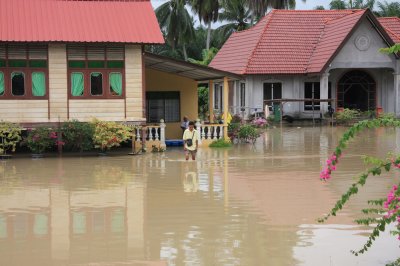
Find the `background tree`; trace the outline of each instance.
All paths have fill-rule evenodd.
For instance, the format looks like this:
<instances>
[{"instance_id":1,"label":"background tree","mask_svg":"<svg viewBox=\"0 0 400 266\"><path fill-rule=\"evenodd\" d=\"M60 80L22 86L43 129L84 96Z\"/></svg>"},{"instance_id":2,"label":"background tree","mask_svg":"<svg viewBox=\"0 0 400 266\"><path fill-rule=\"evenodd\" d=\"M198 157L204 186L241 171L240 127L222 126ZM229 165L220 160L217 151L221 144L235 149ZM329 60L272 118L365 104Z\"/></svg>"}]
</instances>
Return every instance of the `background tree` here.
<instances>
[{"instance_id":1,"label":"background tree","mask_svg":"<svg viewBox=\"0 0 400 266\"><path fill-rule=\"evenodd\" d=\"M377 14L380 16L385 17L399 17L400 19L400 2L395 2L389 3L386 1L382 2L378 2L377 6L378 6Z\"/></svg>"},{"instance_id":2,"label":"background tree","mask_svg":"<svg viewBox=\"0 0 400 266\"><path fill-rule=\"evenodd\" d=\"M342 0L334 0L330 2L330 8L331 10L340 9L338 10L345 9L364 9L368 8L372 10L373 10L375 4L375 0L350 0L346 1Z\"/></svg>"},{"instance_id":3,"label":"background tree","mask_svg":"<svg viewBox=\"0 0 400 266\"><path fill-rule=\"evenodd\" d=\"M185 0L171 0L158 7L155 11L158 20L167 42L173 51L180 44L182 47L182 49L185 60L188 58L186 49L186 45L195 36L194 23L193 19L190 15L185 6L186 2Z\"/></svg>"},{"instance_id":4,"label":"background tree","mask_svg":"<svg viewBox=\"0 0 400 266\"><path fill-rule=\"evenodd\" d=\"M331 10L340 10L347 9L347 5L346 5L345 1L341 0L335 0L331 1L329 5Z\"/></svg>"},{"instance_id":5,"label":"background tree","mask_svg":"<svg viewBox=\"0 0 400 266\"><path fill-rule=\"evenodd\" d=\"M207 51L210 47L211 35L211 26L213 22L217 22L219 13L220 5L219 1L217 0L191 0L191 5L194 12L198 15L200 23L203 22L207 25L207 32L206 47Z\"/></svg>"},{"instance_id":6,"label":"background tree","mask_svg":"<svg viewBox=\"0 0 400 266\"><path fill-rule=\"evenodd\" d=\"M314 6L314 10L325 10L324 6L320 5L319 5L315 7Z\"/></svg>"},{"instance_id":7,"label":"background tree","mask_svg":"<svg viewBox=\"0 0 400 266\"><path fill-rule=\"evenodd\" d=\"M219 21L227 23L216 29L215 33L224 36L221 38L226 39L230 36L232 32L244 30L250 27L251 15L250 9L246 5L247 0L225 0L222 4L222 11L219 15Z\"/></svg>"}]
</instances>

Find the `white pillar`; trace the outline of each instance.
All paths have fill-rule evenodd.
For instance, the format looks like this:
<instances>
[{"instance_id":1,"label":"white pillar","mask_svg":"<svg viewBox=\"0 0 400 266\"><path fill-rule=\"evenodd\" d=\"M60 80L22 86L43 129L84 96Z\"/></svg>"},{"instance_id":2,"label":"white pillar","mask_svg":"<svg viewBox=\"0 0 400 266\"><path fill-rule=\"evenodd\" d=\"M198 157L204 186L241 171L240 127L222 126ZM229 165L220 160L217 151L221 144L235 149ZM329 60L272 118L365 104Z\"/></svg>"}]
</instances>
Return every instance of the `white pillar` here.
<instances>
[{"instance_id":1,"label":"white pillar","mask_svg":"<svg viewBox=\"0 0 400 266\"><path fill-rule=\"evenodd\" d=\"M398 72L393 74L394 76L394 85L395 105L395 112L397 117L400 117L400 98L399 100L400 94L400 72Z\"/></svg>"},{"instance_id":2,"label":"white pillar","mask_svg":"<svg viewBox=\"0 0 400 266\"><path fill-rule=\"evenodd\" d=\"M160 147L164 149L166 148L165 137L165 129L166 125L163 119L161 119L160 122Z\"/></svg>"},{"instance_id":3,"label":"white pillar","mask_svg":"<svg viewBox=\"0 0 400 266\"><path fill-rule=\"evenodd\" d=\"M202 125L201 124L200 119L197 119L195 124L197 133L198 144L200 145L201 143L201 129Z\"/></svg>"},{"instance_id":4,"label":"white pillar","mask_svg":"<svg viewBox=\"0 0 400 266\"><path fill-rule=\"evenodd\" d=\"M328 99L328 91L329 77L329 73L323 73L320 78L320 99ZM327 111L328 113L328 102L321 102L320 105L320 109L322 114L325 114Z\"/></svg>"}]
</instances>

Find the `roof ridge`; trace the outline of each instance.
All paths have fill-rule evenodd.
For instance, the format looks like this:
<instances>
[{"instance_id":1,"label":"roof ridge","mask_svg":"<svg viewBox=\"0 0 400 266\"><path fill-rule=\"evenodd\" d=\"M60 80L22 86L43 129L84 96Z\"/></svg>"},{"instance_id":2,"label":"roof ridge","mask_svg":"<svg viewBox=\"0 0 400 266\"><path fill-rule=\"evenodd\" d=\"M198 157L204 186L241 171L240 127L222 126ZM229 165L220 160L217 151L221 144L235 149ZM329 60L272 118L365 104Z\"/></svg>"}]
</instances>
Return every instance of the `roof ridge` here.
<instances>
[{"instance_id":1,"label":"roof ridge","mask_svg":"<svg viewBox=\"0 0 400 266\"><path fill-rule=\"evenodd\" d=\"M319 44L321 39L325 32L325 30L327 23L324 23L323 28L321 31L320 35L318 39L313 48L312 54L310 56L308 60L307 65L305 69L306 74L307 73L310 65L311 60L313 57L315 53L317 45Z\"/></svg>"},{"instance_id":2,"label":"roof ridge","mask_svg":"<svg viewBox=\"0 0 400 266\"><path fill-rule=\"evenodd\" d=\"M272 9L268 15L266 16L269 16L268 20L264 26L262 31L261 32L259 39L256 44L253 50L250 54L247 60L247 62L245 66L244 72L241 74L245 74L247 71L250 61L254 54L261 41L262 38L272 19L273 15L276 11L276 9Z\"/></svg>"}]
</instances>

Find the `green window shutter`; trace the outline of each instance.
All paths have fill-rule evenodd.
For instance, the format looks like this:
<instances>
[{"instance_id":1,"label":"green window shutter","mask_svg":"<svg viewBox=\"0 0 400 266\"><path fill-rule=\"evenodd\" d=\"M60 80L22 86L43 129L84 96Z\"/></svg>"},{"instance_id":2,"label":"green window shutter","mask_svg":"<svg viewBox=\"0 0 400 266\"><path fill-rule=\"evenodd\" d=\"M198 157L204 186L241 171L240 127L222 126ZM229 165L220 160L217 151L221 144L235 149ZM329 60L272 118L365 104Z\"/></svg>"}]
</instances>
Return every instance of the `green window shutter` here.
<instances>
[{"instance_id":1,"label":"green window shutter","mask_svg":"<svg viewBox=\"0 0 400 266\"><path fill-rule=\"evenodd\" d=\"M46 83L45 74L42 72L33 72L32 75L32 95L35 96L45 96L46 94Z\"/></svg>"},{"instance_id":2,"label":"green window shutter","mask_svg":"<svg viewBox=\"0 0 400 266\"><path fill-rule=\"evenodd\" d=\"M4 73L2 72L0 72L0 95L3 95L4 93L4 88L5 90L4 85L5 85L4 82Z\"/></svg>"},{"instance_id":3,"label":"green window shutter","mask_svg":"<svg viewBox=\"0 0 400 266\"><path fill-rule=\"evenodd\" d=\"M30 60L29 63L29 67L45 68L47 67L47 61L45 60Z\"/></svg>"},{"instance_id":4,"label":"green window shutter","mask_svg":"<svg viewBox=\"0 0 400 266\"><path fill-rule=\"evenodd\" d=\"M124 68L124 61L107 61L107 68Z\"/></svg>"},{"instance_id":5,"label":"green window shutter","mask_svg":"<svg viewBox=\"0 0 400 266\"><path fill-rule=\"evenodd\" d=\"M85 65L85 61L68 61L68 66L71 68L83 68L87 67Z\"/></svg>"},{"instance_id":6,"label":"green window shutter","mask_svg":"<svg viewBox=\"0 0 400 266\"><path fill-rule=\"evenodd\" d=\"M112 94L114 95L121 96L122 94L122 74L120 73L110 73L110 89Z\"/></svg>"},{"instance_id":7,"label":"green window shutter","mask_svg":"<svg viewBox=\"0 0 400 266\"><path fill-rule=\"evenodd\" d=\"M88 68L104 68L105 66L105 62L103 61L89 61L88 64Z\"/></svg>"},{"instance_id":8,"label":"green window shutter","mask_svg":"<svg viewBox=\"0 0 400 266\"><path fill-rule=\"evenodd\" d=\"M27 60L9 60L8 64L10 68L11 67L26 67L27 65Z\"/></svg>"},{"instance_id":9,"label":"green window shutter","mask_svg":"<svg viewBox=\"0 0 400 266\"><path fill-rule=\"evenodd\" d=\"M2 59L0 59L0 67L6 67L6 61Z\"/></svg>"},{"instance_id":10,"label":"green window shutter","mask_svg":"<svg viewBox=\"0 0 400 266\"><path fill-rule=\"evenodd\" d=\"M72 96L82 96L84 91L84 77L83 73L79 72L75 72L77 73L72 73L71 78L71 90Z\"/></svg>"}]
</instances>

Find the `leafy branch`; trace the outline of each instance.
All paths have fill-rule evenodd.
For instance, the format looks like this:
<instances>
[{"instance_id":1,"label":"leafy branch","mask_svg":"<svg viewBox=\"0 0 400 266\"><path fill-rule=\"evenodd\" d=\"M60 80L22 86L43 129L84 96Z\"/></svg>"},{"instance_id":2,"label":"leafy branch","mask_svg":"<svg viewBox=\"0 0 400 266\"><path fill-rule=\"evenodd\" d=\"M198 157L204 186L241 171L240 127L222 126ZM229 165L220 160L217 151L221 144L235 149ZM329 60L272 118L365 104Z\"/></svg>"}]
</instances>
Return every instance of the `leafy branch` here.
<instances>
[{"instance_id":1,"label":"leafy branch","mask_svg":"<svg viewBox=\"0 0 400 266\"><path fill-rule=\"evenodd\" d=\"M366 252L371 246L373 241L379 236L381 232L385 231L386 225L398 221L397 230L391 233L400 236L400 210L399 206L400 200L400 190L398 186L394 186L386 199L369 200L367 203L378 207L374 208L362 209L363 214L387 214L379 218L369 218L355 220L356 224L367 225L376 224L365 245L360 250L351 252L357 256ZM357 181L351 184L347 191L340 198L330 212L323 217L318 219L320 223L325 222L331 216L335 216L349 200L352 196L358 193L360 187L364 186L369 176L376 176L380 175L384 172L388 172L395 167L400 169L400 156L392 156L384 160L365 156L363 159L366 164L372 164L373 166L358 175ZM400 121L392 117L387 117L377 118L379 119L361 121L355 124L344 133L332 156L327 160L327 164L320 176L325 181L331 177L331 173L335 170L343 151L347 146L348 142L363 130L384 127L400 127Z\"/></svg>"}]
</instances>

